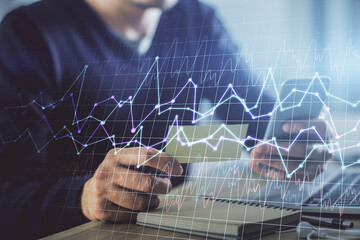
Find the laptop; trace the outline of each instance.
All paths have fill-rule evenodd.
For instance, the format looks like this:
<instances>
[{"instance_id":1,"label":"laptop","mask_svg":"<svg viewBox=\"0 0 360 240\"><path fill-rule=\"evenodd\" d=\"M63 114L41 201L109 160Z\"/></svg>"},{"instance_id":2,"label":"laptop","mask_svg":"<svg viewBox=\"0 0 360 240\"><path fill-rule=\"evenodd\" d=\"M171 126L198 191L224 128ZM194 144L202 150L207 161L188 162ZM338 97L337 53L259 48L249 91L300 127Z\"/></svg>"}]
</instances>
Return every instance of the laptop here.
<instances>
[{"instance_id":1,"label":"laptop","mask_svg":"<svg viewBox=\"0 0 360 240\"><path fill-rule=\"evenodd\" d=\"M278 207L280 208L297 209L307 213L353 214L360 215L360 163L342 170L340 162L332 161L328 166L327 170L322 173L310 182L291 182L268 179L253 172L247 167L251 157L243 154L241 160L212 163L203 163L195 164L189 172L188 181L193 189L197 186L193 193L232 200L240 200L248 202L251 204Z\"/></svg>"},{"instance_id":2,"label":"laptop","mask_svg":"<svg viewBox=\"0 0 360 240\"><path fill-rule=\"evenodd\" d=\"M343 170L342 169L340 164L334 163L321 175L314 181L323 182L322 186L302 202L304 203L299 207L303 212L322 213L334 213L353 214L360 215L360 167L350 167Z\"/></svg>"}]
</instances>

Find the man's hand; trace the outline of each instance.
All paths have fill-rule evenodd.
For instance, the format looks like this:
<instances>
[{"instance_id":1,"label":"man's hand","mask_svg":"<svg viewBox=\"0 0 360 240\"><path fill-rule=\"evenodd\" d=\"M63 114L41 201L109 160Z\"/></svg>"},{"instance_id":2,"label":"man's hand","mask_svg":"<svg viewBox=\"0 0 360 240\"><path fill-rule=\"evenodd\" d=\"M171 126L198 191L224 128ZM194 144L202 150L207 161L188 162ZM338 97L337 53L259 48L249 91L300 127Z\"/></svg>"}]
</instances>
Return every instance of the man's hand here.
<instances>
[{"instance_id":1,"label":"man's hand","mask_svg":"<svg viewBox=\"0 0 360 240\"><path fill-rule=\"evenodd\" d=\"M321 140L322 138L327 144L332 135L326 121L322 120L303 121L295 121L283 123L283 132L290 133L295 136L303 129L307 129L315 126L316 132L312 129L307 132L303 132L303 134L308 134L308 141L302 140L298 140L291 146L292 141L282 142L280 141L276 144L283 149L277 148L268 144L260 143L251 151L252 160L250 161L249 166L252 170L267 177L276 178L282 180L287 179L286 168L290 174L295 170L296 173L291 176L291 180L304 179L312 181L318 174L326 169L327 163L332 157L332 153L330 153ZM284 161L284 165L282 162L280 157L279 150Z\"/></svg>"},{"instance_id":2,"label":"man's hand","mask_svg":"<svg viewBox=\"0 0 360 240\"><path fill-rule=\"evenodd\" d=\"M180 164L175 159L164 153L152 148L148 149L135 147L133 148L126 148L119 150L112 150L108 152L103 162L100 164L93 177L85 183L81 197L81 206L83 214L90 220L99 220L116 222L133 221L136 219L136 212L156 208L159 204L159 199L155 194L165 194L169 192L172 186L168 178L160 178L150 174L133 170L137 164L142 164L149 167L163 171L170 175L179 176L182 174L183 170Z\"/></svg>"}]
</instances>

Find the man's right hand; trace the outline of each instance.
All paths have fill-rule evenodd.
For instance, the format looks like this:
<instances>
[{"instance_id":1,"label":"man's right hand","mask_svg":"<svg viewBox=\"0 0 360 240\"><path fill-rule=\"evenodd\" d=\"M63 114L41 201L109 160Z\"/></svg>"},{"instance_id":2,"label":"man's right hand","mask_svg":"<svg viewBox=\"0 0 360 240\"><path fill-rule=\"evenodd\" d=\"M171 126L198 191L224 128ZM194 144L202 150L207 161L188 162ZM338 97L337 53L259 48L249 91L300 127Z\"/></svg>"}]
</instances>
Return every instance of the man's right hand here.
<instances>
[{"instance_id":1,"label":"man's right hand","mask_svg":"<svg viewBox=\"0 0 360 240\"><path fill-rule=\"evenodd\" d=\"M81 206L83 214L90 220L97 220L117 222L135 221L137 211L144 211L155 208L159 205L159 199L155 194L166 194L171 190L172 186L169 178L160 178L150 174L133 170L130 166L135 166L139 164L163 171L172 176L180 176L183 170L179 162L172 157L164 153L152 148L147 149L145 148L134 147L108 151L104 160L97 169L93 177L85 183L81 197Z\"/></svg>"}]
</instances>

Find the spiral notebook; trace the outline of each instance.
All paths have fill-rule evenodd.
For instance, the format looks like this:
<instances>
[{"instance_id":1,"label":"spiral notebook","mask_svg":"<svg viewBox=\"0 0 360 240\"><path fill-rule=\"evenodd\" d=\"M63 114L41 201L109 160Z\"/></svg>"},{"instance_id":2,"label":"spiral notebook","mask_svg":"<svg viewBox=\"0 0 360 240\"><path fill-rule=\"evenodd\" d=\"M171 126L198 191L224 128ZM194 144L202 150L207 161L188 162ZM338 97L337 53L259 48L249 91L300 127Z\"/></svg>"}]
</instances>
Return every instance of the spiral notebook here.
<instances>
[{"instance_id":1,"label":"spiral notebook","mask_svg":"<svg viewBox=\"0 0 360 240\"><path fill-rule=\"evenodd\" d=\"M282 231L296 226L300 219L300 212L296 210L282 208L266 205L254 204L250 204L243 201L220 199L212 200L206 197L200 197L200 198L188 200L181 203L178 202L172 206L166 206L147 213L139 213L137 219L137 224L145 226L175 231L214 238L237 239L246 239L257 238L278 231Z\"/></svg>"}]
</instances>

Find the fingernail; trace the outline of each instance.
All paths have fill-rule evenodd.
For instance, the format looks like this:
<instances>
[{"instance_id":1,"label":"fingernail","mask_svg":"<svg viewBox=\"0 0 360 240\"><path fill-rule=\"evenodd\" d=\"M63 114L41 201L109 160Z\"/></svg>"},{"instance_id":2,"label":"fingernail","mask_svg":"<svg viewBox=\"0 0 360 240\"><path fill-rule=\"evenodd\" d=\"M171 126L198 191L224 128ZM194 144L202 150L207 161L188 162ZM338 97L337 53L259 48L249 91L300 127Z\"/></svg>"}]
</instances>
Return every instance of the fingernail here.
<instances>
[{"instance_id":1,"label":"fingernail","mask_svg":"<svg viewBox=\"0 0 360 240\"><path fill-rule=\"evenodd\" d=\"M290 124L288 123L284 123L283 126L283 131L289 133L290 131Z\"/></svg>"},{"instance_id":2,"label":"fingernail","mask_svg":"<svg viewBox=\"0 0 360 240\"><path fill-rule=\"evenodd\" d=\"M175 165L173 169L173 175L177 176L181 176L183 172L183 167L179 164L177 165Z\"/></svg>"},{"instance_id":3,"label":"fingernail","mask_svg":"<svg viewBox=\"0 0 360 240\"><path fill-rule=\"evenodd\" d=\"M267 144L262 145L264 146L262 150L264 155L266 153L271 149L271 146Z\"/></svg>"},{"instance_id":4,"label":"fingernail","mask_svg":"<svg viewBox=\"0 0 360 240\"><path fill-rule=\"evenodd\" d=\"M160 201L158 197L156 196L154 196L150 197L153 199L151 199L150 208L152 209L157 208L159 205Z\"/></svg>"},{"instance_id":5,"label":"fingernail","mask_svg":"<svg viewBox=\"0 0 360 240\"><path fill-rule=\"evenodd\" d=\"M172 189L172 185L170 179L166 178L163 178L165 179L161 179L166 182L166 193L169 193L171 190Z\"/></svg>"},{"instance_id":6,"label":"fingernail","mask_svg":"<svg viewBox=\"0 0 360 240\"><path fill-rule=\"evenodd\" d=\"M169 193L172 188L171 181L167 178L157 178L157 179L154 183L153 187L152 192L160 194L165 194Z\"/></svg>"},{"instance_id":7,"label":"fingernail","mask_svg":"<svg viewBox=\"0 0 360 240\"><path fill-rule=\"evenodd\" d=\"M254 158L255 156L258 160L259 159L263 158L268 151L269 147L269 145L265 144L261 145L260 144L257 148L256 153L256 157L254 154Z\"/></svg>"},{"instance_id":8,"label":"fingernail","mask_svg":"<svg viewBox=\"0 0 360 240\"><path fill-rule=\"evenodd\" d=\"M288 123L284 123L283 127L283 131L289 133L295 133L297 131L297 127L296 123L292 123L286 122Z\"/></svg>"}]
</instances>

